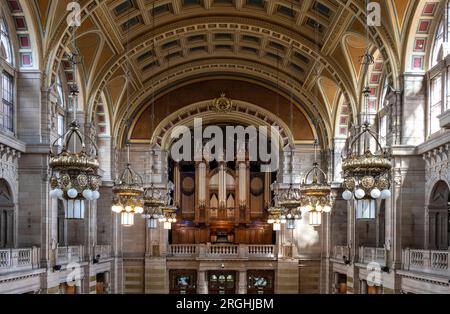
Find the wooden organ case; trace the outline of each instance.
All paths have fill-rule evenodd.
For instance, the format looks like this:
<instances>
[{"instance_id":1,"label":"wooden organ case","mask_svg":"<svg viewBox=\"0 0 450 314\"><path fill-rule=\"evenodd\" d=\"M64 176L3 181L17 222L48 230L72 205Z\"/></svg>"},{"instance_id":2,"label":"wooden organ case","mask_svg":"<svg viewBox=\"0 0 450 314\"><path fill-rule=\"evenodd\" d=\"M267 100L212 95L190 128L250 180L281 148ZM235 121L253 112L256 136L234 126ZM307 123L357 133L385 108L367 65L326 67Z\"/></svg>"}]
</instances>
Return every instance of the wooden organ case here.
<instances>
[{"instance_id":1,"label":"wooden organ case","mask_svg":"<svg viewBox=\"0 0 450 314\"><path fill-rule=\"evenodd\" d=\"M173 170L172 177L175 185L174 198L179 209L177 223L173 226L170 239L172 244L190 244L209 243L218 244L222 243L233 244L273 244L273 234L271 226L266 223L267 217L267 209L272 197L270 187L275 174L271 173L260 172L260 166L258 162L250 162L247 158L230 162L205 161L170 163Z\"/></svg>"}]
</instances>

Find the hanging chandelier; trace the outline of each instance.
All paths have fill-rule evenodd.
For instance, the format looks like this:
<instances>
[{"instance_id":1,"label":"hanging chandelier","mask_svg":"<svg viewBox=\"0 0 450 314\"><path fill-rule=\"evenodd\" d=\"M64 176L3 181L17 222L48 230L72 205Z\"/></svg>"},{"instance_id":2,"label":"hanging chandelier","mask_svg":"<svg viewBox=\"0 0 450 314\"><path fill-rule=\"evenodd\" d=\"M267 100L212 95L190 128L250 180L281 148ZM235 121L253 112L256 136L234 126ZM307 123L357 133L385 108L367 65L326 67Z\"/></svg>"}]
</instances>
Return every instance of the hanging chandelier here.
<instances>
[{"instance_id":1,"label":"hanging chandelier","mask_svg":"<svg viewBox=\"0 0 450 314\"><path fill-rule=\"evenodd\" d=\"M51 147L49 157L49 165L51 173L50 183L51 187L50 196L53 199L60 199L64 201L65 213L65 219L84 219L85 200L90 201L97 200L100 196L98 190L100 181L98 173L99 166L99 162L97 157L98 151L94 141L89 137L84 135L80 130L80 125L76 118L78 106L78 99L79 89L77 83L77 65L80 61L75 38L76 27L73 26L73 51L67 56L72 66L73 78L69 88L74 119L66 133L55 140ZM62 138L62 146L58 145Z\"/></svg>"},{"instance_id":2,"label":"hanging chandelier","mask_svg":"<svg viewBox=\"0 0 450 314\"><path fill-rule=\"evenodd\" d=\"M364 123L360 132L354 137L350 139L342 165L344 179L343 184L344 191L342 197L346 200L356 199L357 203L357 218L375 218L375 209L376 205L375 200L380 199L386 199L391 196L390 185L390 172L392 165L387 151L383 149L378 140L377 135L370 127L369 123ZM378 150L373 153L368 144L370 141L374 141ZM358 153L358 147L361 139L363 142L364 149L362 153Z\"/></svg>"},{"instance_id":3,"label":"hanging chandelier","mask_svg":"<svg viewBox=\"0 0 450 314\"><path fill-rule=\"evenodd\" d=\"M99 185L99 177L98 173L99 163L97 157L97 149L92 153L88 153L83 135L80 131L79 123L76 120L71 123L68 131L54 142L51 148L49 165L51 170L51 177L50 181L51 187L50 196L54 199L58 198L65 201L65 214L67 219L84 219L84 200L92 201L97 199L101 196L98 191ZM57 143L60 138L63 138L62 148L59 150ZM91 141L92 147L96 145ZM73 147L72 151L69 146Z\"/></svg>"},{"instance_id":4,"label":"hanging chandelier","mask_svg":"<svg viewBox=\"0 0 450 314\"><path fill-rule=\"evenodd\" d=\"M153 184L144 190L143 198L144 212L141 216L145 219L147 219L147 227L150 229L156 229L158 225L158 221L162 221L165 217L163 213L163 208L166 203L160 191L155 188Z\"/></svg>"},{"instance_id":5,"label":"hanging chandelier","mask_svg":"<svg viewBox=\"0 0 450 314\"><path fill-rule=\"evenodd\" d=\"M166 196L166 202L163 208L162 207L163 216L161 220L160 220L163 224L164 229L169 230L172 228L172 224L176 223L177 219L177 208L174 204L173 198L171 196L171 190L169 187Z\"/></svg>"},{"instance_id":6,"label":"hanging chandelier","mask_svg":"<svg viewBox=\"0 0 450 314\"><path fill-rule=\"evenodd\" d=\"M348 140L344 152L342 165L343 175L343 187L345 190L342 195L344 199L349 201L353 198L356 199L356 218L362 218L371 219L375 218L376 204L376 199L386 199L391 196L390 185L390 171L392 167L389 154L381 145L378 139L379 135L371 129L368 117L368 105L370 93L368 71L370 65L374 63L374 58L369 51L368 26L366 22L366 52L361 58L361 62L364 66L366 77L366 84L363 93L365 105L364 110L365 120L360 126L355 128L353 135ZM368 13L366 10L366 18Z\"/></svg>"},{"instance_id":7,"label":"hanging chandelier","mask_svg":"<svg viewBox=\"0 0 450 314\"><path fill-rule=\"evenodd\" d=\"M301 219L301 213L299 209L300 204L299 201L300 197L299 194L299 190L294 188L290 184L290 188L287 190L282 192L276 191L272 204L272 206L268 208L268 216L267 223L274 225L272 230L277 231L281 230L281 225L286 224L286 229L295 229L297 220Z\"/></svg>"},{"instance_id":8,"label":"hanging chandelier","mask_svg":"<svg viewBox=\"0 0 450 314\"><path fill-rule=\"evenodd\" d=\"M302 197L301 198L301 213L308 213L309 217L309 224L314 226L321 225L322 219L322 212L327 213L331 212L333 203L331 196L331 187L327 181L327 176L324 171L320 168L318 163L315 161L312 168L306 173L300 188Z\"/></svg>"},{"instance_id":9,"label":"hanging chandelier","mask_svg":"<svg viewBox=\"0 0 450 314\"><path fill-rule=\"evenodd\" d=\"M297 220L301 219L301 214L300 209L301 203L300 188L294 188L292 183L290 184L289 189L281 192L280 191L278 204L281 208L281 219L282 223L286 223L287 229L295 229L296 223Z\"/></svg>"},{"instance_id":10,"label":"hanging chandelier","mask_svg":"<svg viewBox=\"0 0 450 314\"><path fill-rule=\"evenodd\" d=\"M281 230L281 224L286 222L284 219L284 222L281 218L281 208L274 206L273 206L268 209L268 216L267 223L272 224L273 228L274 231L278 231Z\"/></svg>"},{"instance_id":11,"label":"hanging chandelier","mask_svg":"<svg viewBox=\"0 0 450 314\"><path fill-rule=\"evenodd\" d=\"M134 225L134 218L135 214L140 214L144 213L142 196L144 191L142 178L131 168L131 164L129 162L129 147L128 150L128 161L126 166L118 181L114 185L112 189L114 197L113 200L112 211L121 215L121 224L124 226L130 226Z\"/></svg>"}]
</instances>

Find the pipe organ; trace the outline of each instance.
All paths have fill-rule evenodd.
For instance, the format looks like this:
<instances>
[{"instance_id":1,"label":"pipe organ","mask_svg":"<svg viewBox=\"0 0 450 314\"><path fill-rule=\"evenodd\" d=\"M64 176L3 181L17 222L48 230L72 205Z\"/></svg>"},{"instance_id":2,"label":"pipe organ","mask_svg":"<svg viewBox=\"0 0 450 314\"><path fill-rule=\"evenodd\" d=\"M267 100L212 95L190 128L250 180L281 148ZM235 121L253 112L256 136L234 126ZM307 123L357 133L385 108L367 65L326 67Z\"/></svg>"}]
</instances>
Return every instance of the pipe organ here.
<instances>
[{"instance_id":1,"label":"pipe organ","mask_svg":"<svg viewBox=\"0 0 450 314\"><path fill-rule=\"evenodd\" d=\"M184 162L176 163L173 174L173 181L175 185L175 199L178 205L178 222L173 226L171 238L173 244L216 243L236 243L273 244L273 235L271 226L266 223L267 217L267 205L271 202L270 186L274 175L261 173L258 162L250 162L247 157L237 161L230 162L220 161L210 161Z\"/></svg>"}]
</instances>

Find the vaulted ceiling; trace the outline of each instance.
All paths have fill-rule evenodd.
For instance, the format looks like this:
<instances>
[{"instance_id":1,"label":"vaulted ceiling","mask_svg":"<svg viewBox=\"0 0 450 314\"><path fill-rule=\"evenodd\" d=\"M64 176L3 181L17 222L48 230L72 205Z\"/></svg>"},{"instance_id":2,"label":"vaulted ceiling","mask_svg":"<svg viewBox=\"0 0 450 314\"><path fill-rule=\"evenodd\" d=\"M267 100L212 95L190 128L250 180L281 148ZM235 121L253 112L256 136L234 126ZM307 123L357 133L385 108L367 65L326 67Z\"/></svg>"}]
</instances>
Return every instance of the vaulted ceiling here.
<instances>
[{"instance_id":1,"label":"vaulted ceiling","mask_svg":"<svg viewBox=\"0 0 450 314\"><path fill-rule=\"evenodd\" d=\"M82 25L77 29L77 44L83 56L83 62L80 70L85 109L102 117L97 123L104 126L98 131L109 133L150 103L150 97L161 97L178 83L215 78L252 81L256 84L278 90L283 97L291 97L297 106L302 107L312 122L317 113L322 117L322 131L330 138L336 134L345 134L349 117L360 111L361 90L365 76L359 60L366 46L364 25L365 13L363 0L167 0L80 0ZM407 69L405 58L416 30L413 17L421 14L431 23L428 32L432 33L432 20L439 10L440 1L381 0L382 26L369 28L370 49L376 56L376 62L370 72L371 86L375 103L379 100L385 82L398 89L398 75ZM73 77L67 57L71 44L71 30L66 21L69 11L65 10L70 0L7 0L11 3L19 1L37 29L36 38L42 48L39 67L47 73L47 87L51 85L62 70L69 82Z\"/></svg>"}]
</instances>

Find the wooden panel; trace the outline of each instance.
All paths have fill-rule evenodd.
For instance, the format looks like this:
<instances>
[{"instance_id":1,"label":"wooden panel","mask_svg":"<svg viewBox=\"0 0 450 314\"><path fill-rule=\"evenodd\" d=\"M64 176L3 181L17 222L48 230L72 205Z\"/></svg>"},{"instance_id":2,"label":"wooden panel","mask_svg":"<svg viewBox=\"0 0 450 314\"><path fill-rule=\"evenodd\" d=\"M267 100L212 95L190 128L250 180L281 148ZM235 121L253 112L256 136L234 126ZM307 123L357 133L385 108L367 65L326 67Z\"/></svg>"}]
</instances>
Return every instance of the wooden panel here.
<instances>
[{"instance_id":1,"label":"wooden panel","mask_svg":"<svg viewBox=\"0 0 450 314\"><path fill-rule=\"evenodd\" d=\"M174 225L172 231L172 244L195 244L211 242L216 242L215 238L211 238L219 232L226 232L229 236L228 240L230 243L255 244L272 244L272 230L270 226L263 225L255 227L235 227L224 220L223 222L215 222L208 227L204 226L200 227L181 225Z\"/></svg>"},{"instance_id":2,"label":"wooden panel","mask_svg":"<svg viewBox=\"0 0 450 314\"><path fill-rule=\"evenodd\" d=\"M292 130L295 140L314 140L313 133L309 123L302 111L295 106L291 107L291 103L289 99L278 94L264 87L243 81L228 80L214 79L216 80L207 79L207 80L183 86L169 94L162 97L156 100L154 106L155 119L153 123L148 122L151 116L149 107L140 112L131 134L131 139L140 140L149 139L153 133L152 127L157 125L170 114L190 104L209 99L214 99L224 91L227 91L227 95L231 95L233 99L245 101L255 104L271 112L289 124L292 113L295 117L296 123L293 125ZM144 103L151 103L150 101Z\"/></svg>"},{"instance_id":3,"label":"wooden panel","mask_svg":"<svg viewBox=\"0 0 450 314\"><path fill-rule=\"evenodd\" d=\"M182 172L181 175L181 181L180 179L181 185L181 212L184 218L192 218L194 214L195 206L195 174L190 172Z\"/></svg>"}]
</instances>

